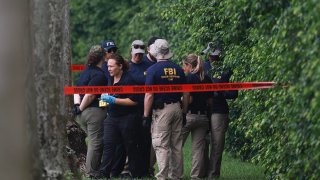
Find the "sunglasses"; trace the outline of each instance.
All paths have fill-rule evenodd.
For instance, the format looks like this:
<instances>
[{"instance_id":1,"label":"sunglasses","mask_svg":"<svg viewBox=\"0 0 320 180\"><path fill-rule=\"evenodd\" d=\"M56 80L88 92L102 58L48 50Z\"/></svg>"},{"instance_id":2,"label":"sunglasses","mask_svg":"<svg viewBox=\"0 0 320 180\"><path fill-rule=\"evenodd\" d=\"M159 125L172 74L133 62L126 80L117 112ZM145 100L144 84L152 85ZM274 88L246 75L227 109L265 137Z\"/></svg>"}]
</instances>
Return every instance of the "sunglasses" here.
<instances>
[{"instance_id":1,"label":"sunglasses","mask_svg":"<svg viewBox=\"0 0 320 180\"><path fill-rule=\"evenodd\" d=\"M113 52L114 53L118 50L115 48L110 48L112 49L108 49L107 52L109 53Z\"/></svg>"},{"instance_id":2,"label":"sunglasses","mask_svg":"<svg viewBox=\"0 0 320 180\"><path fill-rule=\"evenodd\" d=\"M132 47L135 49L140 49L138 48L143 49L146 47L143 45L133 45Z\"/></svg>"}]
</instances>

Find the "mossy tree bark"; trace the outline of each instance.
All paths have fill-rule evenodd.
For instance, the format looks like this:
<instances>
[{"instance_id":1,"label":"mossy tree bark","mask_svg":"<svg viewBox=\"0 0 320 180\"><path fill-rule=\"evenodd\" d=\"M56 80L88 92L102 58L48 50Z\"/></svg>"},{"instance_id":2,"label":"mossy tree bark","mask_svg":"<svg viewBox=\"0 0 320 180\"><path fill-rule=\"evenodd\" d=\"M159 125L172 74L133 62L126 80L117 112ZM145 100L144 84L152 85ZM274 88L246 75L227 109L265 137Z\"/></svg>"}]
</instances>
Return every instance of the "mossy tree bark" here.
<instances>
[{"instance_id":1,"label":"mossy tree bark","mask_svg":"<svg viewBox=\"0 0 320 180\"><path fill-rule=\"evenodd\" d=\"M72 102L71 96L65 96L63 92L64 86L71 85L70 61L69 13L68 0L57 1L55 0L30 0L31 18L31 42L32 52L29 64L28 84L29 88L27 103L30 125L30 132L34 131L30 139L33 144L32 148L34 167L34 177L44 179L63 179L66 171L68 169L66 149L67 142L66 133L66 125L67 119L71 119L70 107Z\"/></svg>"}]
</instances>

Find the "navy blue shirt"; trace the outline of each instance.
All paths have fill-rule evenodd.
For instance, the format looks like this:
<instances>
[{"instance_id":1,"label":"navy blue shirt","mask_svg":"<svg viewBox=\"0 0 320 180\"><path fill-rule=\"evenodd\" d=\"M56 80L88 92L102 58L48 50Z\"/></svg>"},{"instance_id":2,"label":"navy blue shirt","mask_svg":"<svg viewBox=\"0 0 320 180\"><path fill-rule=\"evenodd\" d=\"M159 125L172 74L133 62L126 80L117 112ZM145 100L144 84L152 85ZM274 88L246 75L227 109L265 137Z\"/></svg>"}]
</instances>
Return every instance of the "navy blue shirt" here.
<instances>
[{"instance_id":1,"label":"navy blue shirt","mask_svg":"<svg viewBox=\"0 0 320 180\"><path fill-rule=\"evenodd\" d=\"M77 83L77 86L106 86L107 84L107 80L105 77L104 73L101 68L94 66L96 67L93 67L87 66L81 73ZM100 98L100 94L99 93L96 97L96 99L87 107L99 107L99 102L98 98ZM84 95L85 94L80 94L81 100L83 99Z\"/></svg>"},{"instance_id":2,"label":"navy blue shirt","mask_svg":"<svg viewBox=\"0 0 320 180\"><path fill-rule=\"evenodd\" d=\"M144 85L145 83L146 77L146 73L147 69L152 65L150 64L149 64L145 61L142 60L141 62L137 64L138 63L132 63L134 62L130 61L129 62L130 67L128 71L129 73L138 85Z\"/></svg>"},{"instance_id":3,"label":"navy blue shirt","mask_svg":"<svg viewBox=\"0 0 320 180\"><path fill-rule=\"evenodd\" d=\"M212 76L208 73L209 71L209 69L210 71L212 67L210 61L208 60L207 59L204 63L204 70L206 74L210 77Z\"/></svg>"},{"instance_id":4,"label":"navy blue shirt","mask_svg":"<svg viewBox=\"0 0 320 180\"><path fill-rule=\"evenodd\" d=\"M150 67L148 68L147 72L146 81L146 85L150 85L179 84L186 84L186 80L185 75L181 67L179 66L175 63L169 60L165 60L167 61L159 61ZM161 100L164 102L176 102L181 100L182 93L155 93L154 96L154 102Z\"/></svg>"},{"instance_id":5,"label":"navy blue shirt","mask_svg":"<svg viewBox=\"0 0 320 180\"><path fill-rule=\"evenodd\" d=\"M144 61L150 66L156 63L156 61L150 60L147 55L146 53L143 57L143 61Z\"/></svg>"},{"instance_id":6,"label":"navy blue shirt","mask_svg":"<svg viewBox=\"0 0 320 180\"><path fill-rule=\"evenodd\" d=\"M146 76L146 72L147 70L151 65L152 64L145 62L147 61L142 60L141 62L137 64L138 63L133 63L131 60L129 63L130 67L128 71L131 76L137 84L135 85L145 85ZM141 108L143 108L144 104L144 95L146 94L139 94L138 97L138 103Z\"/></svg>"},{"instance_id":7,"label":"navy blue shirt","mask_svg":"<svg viewBox=\"0 0 320 180\"><path fill-rule=\"evenodd\" d=\"M105 62L102 64L102 68L100 69L102 69L107 80L111 79L110 78L110 75L108 69L107 62Z\"/></svg>"},{"instance_id":8,"label":"navy blue shirt","mask_svg":"<svg viewBox=\"0 0 320 180\"><path fill-rule=\"evenodd\" d=\"M126 106L114 104L112 105L107 106L107 109L109 116L114 117L118 117L127 115L132 113L136 113L137 111L137 106ZM123 73L120 79L117 83L113 84L114 82L114 77L112 76L111 75L108 83L108 86L120 86L133 85L137 85L137 84L132 77L128 72L123 72ZM128 98L135 102L139 101L138 100L138 96L135 94L109 94L117 98L119 98L123 99Z\"/></svg>"},{"instance_id":9,"label":"navy blue shirt","mask_svg":"<svg viewBox=\"0 0 320 180\"><path fill-rule=\"evenodd\" d=\"M233 99L237 98L238 94L238 91L236 90L232 91L221 91L213 92L213 98L212 113L216 113L227 114L229 113L229 108L226 99ZM228 69L221 73L219 76L215 77L210 73L211 68L212 68L211 64L209 60L206 60L204 64L204 69L208 76L210 76L213 83L224 83L229 82L230 77L232 76L233 72L231 69Z\"/></svg>"},{"instance_id":10,"label":"navy blue shirt","mask_svg":"<svg viewBox=\"0 0 320 180\"><path fill-rule=\"evenodd\" d=\"M213 94L212 92L190 92L190 96L192 96L192 102L189 104L188 109L188 110L195 111L206 111L207 109L207 100L210 98L212 98ZM186 78L188 84L201 84L212 83L211 79L206 75L202 81L200 80L200 76L197 74L195 74L189 73Z\"/></svg>"}]
</instances>

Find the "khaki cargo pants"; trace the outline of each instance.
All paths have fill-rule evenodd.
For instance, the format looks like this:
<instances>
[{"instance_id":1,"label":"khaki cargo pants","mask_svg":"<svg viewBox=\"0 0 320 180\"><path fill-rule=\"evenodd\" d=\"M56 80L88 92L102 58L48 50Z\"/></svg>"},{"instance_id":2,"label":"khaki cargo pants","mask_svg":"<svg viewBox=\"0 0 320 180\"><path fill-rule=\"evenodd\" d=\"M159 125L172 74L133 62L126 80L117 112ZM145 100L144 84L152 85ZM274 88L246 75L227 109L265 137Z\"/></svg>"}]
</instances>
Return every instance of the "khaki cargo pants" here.
<instances>
[{"instance_id":1,"label":"khaki cargo pants","mask_svg":"<svg viewBox=\"0 0 320 180\"><path fill-rule=\"evenodd\" d=\"M153 110L151 130L152 135L152 144L154 148L156 156L159 171L156 175L157 180L174 179L182 179L183 173L183 158L182 145L183 141L181 132L182 128L182 112L181 107L179 102L175 103L165 104L163 109L159 109Z\"/></svg>"},{"instance_id":2,"label":"khaki cargo pants","mask_svg":"<svg viewBox=\"0 0 320 180\"><path fill-rule=\"evenodd\" d=\"M228 114L223 114L213 113L211 117L211 147L210 160L208 177L211 178L220 176L221 164L222 160L222 156L224 148L225 140L225 135L228 127L229 119Z\"/></svg>"},{"instance_id":3,"label":"khaki cargo pants","mask_svg":"<svg viewBox=\"0 0 320 180\"><path fill-rule=\"evenodd\" d=\"M206 138L205 140L209 127L209 120L207 117L207 115L195 114L188 113L186 117L187 121L185 126L182 130L183 137L184 143L191 132L192 144L192 166L190 174L192 180L204 178L207 174L207 166L205 157L206 149L205 151L206 142Z\"/></svg>"},{"instance_id":4,"label":"khaki cargo pants","mask_svg":"<svg viewBox=\"0 0 320 180\"><path fill-rule=\"evenodd\" d=\"M104 120L107 116L107 111L103 109L96 107L88 107L77 117L77 121L80 125L83 130L87 133L88 137L88 146L86 160L86 173L90 175L96 175L99 173L99 169L102 155L103 145L103 122Z\"/></svg>"}]
</instances>

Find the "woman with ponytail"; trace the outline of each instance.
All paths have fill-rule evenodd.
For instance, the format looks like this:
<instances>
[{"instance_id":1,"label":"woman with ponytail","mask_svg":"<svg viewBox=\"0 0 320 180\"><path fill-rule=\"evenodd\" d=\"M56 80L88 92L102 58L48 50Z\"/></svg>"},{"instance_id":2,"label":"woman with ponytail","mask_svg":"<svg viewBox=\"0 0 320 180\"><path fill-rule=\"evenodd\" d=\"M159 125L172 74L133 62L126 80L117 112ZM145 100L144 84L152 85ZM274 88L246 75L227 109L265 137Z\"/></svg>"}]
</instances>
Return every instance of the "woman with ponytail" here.
<instances>
[{"instance_id":1,"label":"woman with ponytail","mask_svg":"<svg viewBox=\"0 0 320 180\"><path fill-rule=\"evenodd\" d=\"M191 179L197 179L204 178L207 174L206 170L205 149L205 138L209 128L208 109L211 109L212 99L212 93L208 92L191 92L189 97L189 101L188 112L186 117L187 121L186 124L182 130L183 137L185 142L190 132L192 137L192 158ZM194 54L190 54L183 59L183 68L186 74L187 83L192 84L211 83L210 78L206 75L204 71L203 62L200 57Z\"/></svg>"},{"instance_id":2,"label":"woman with ponytail","mask_svg":"<svg viewBox=\"0 0 320 180\"><path fill-rule=\"evenodd\" d=\"M86 158L86 174L89 178L93 178L99 175L99 170L102 154L103 140L102 142L103 134L103 121L106 117L107 113L105 109L99 107L99 102L100 94L99 93L95 94L74 94L74 103L73 112L76 116L77 120L81 127L86 133L88 137L88 146ZM107 80L101 68L104 61L104 57L105 51L100 45L96 45L91 47L87 57L86 68L80 75L77 86L107 86Z\"/></svg>"}]
</instances>

